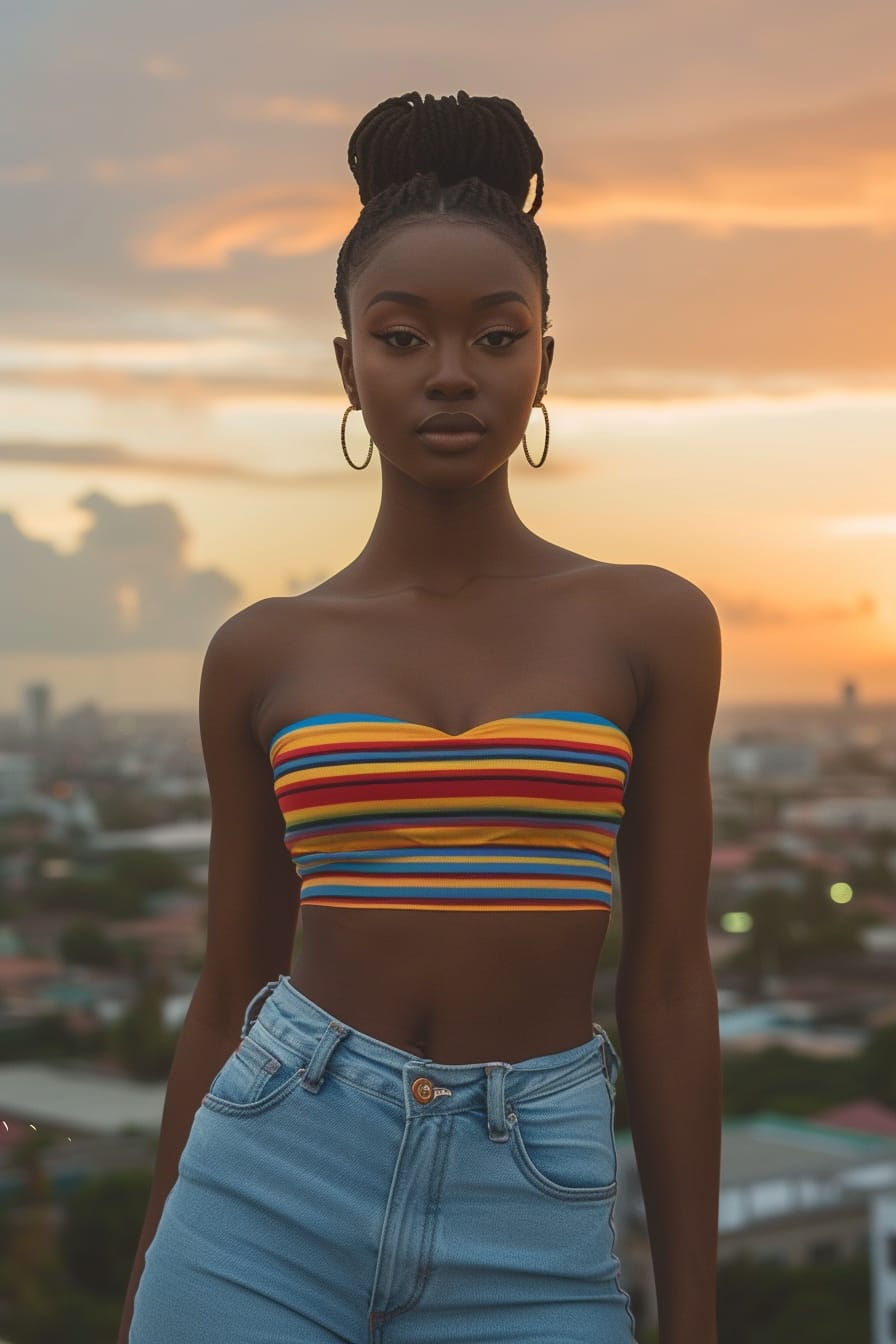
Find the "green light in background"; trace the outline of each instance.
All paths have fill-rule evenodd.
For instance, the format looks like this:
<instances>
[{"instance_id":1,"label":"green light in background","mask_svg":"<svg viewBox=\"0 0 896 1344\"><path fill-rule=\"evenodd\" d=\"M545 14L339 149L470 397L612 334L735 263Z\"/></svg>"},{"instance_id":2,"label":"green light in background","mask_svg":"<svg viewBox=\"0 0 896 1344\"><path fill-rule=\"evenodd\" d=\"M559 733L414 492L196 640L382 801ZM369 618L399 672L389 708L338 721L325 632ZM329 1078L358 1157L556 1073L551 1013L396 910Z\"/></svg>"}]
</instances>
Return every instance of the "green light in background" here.
<instances>
[{"instance_id":1,"label":"green light in background","mask_svg":"<svg viewBox=\"0 0 896 1344\"><path fill-rule=\"evenodd\" d=\"M720 920L721 927L725 932L740 933L748 932L753 926L753 918L748 912L738 911L724 913Z\"/></svg>"}]
</instances>

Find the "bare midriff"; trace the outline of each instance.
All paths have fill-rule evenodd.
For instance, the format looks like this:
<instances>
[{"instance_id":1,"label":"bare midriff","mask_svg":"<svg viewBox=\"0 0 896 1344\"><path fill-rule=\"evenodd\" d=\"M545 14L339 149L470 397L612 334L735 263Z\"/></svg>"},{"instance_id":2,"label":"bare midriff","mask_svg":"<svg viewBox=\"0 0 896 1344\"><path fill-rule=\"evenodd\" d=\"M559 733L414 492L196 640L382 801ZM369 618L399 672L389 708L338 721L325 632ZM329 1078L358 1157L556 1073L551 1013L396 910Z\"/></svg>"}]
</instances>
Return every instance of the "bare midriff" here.
<instances>
[{"instance_id":1,"label":"bare midriff","mask_svg":"<svg viewBox=\"0 0 896 1344\"><path fill-rule=\"evenodd\" d=\"M309 906L302 911L301 951L290 978L300 992L345 1024L405 1051L442 1063L515 1062L572 1048L592 1039L594 981L609 917L608 910L556 912L361 911Z\"/></svg>"}]
</instances>

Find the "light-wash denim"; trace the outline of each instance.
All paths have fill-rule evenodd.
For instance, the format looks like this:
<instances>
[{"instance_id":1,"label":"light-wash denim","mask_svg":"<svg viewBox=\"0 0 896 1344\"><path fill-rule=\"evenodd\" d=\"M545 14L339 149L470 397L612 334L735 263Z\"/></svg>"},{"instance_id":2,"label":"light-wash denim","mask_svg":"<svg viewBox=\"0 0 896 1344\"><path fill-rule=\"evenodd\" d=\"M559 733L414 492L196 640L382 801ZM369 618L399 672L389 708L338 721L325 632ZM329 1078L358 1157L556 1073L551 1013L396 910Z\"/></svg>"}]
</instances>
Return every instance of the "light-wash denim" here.
<instances>
[{"instance_id":1,"label":"light-wash denim","mask_svg":"<svg viewBox=\"0 0 896 1344\"><path fill-rule=\"evenodd\" d=\"M633 1344L634 1320L615 1248L616 1147L613 1127L618 1056L599 1023L588 1042L564 1051L514 1062L443 1064L401 1050L335 1019L282 975L257 991L246 1008L239 1046L223 1064L197 1110L135 1296L129 1344L574 1344Z\"/></svg>"}]
</instances>

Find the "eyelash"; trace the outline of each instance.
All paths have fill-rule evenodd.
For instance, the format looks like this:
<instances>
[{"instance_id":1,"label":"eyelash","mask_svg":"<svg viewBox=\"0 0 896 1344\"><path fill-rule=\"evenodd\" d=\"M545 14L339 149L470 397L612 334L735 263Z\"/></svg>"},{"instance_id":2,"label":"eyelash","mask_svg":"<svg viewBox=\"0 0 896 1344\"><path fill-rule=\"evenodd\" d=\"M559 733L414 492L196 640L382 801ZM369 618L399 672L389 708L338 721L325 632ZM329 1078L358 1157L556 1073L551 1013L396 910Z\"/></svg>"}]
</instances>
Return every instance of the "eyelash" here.
<instances>
[{"instance_id":1,"label":"eyelash","mask_svg":"<svg viewBox=\"0 0 896 1344\"><path fill-rule=\"evenodd\" d=\"M502 329L496 328L484 333L484 337L496 334L504 335L512 338L508 345L496 346L488 346L491 350L500 351L510 349L519 339L527 334L526 330ZM389 345L391 349L404 352L417 348L412 345L398 346L389 344L389 337L403 333L417 337L416 333L407 328L395 328L383 333L372 333L376 339L380 340Z\"/></svg>"}]
</instances>

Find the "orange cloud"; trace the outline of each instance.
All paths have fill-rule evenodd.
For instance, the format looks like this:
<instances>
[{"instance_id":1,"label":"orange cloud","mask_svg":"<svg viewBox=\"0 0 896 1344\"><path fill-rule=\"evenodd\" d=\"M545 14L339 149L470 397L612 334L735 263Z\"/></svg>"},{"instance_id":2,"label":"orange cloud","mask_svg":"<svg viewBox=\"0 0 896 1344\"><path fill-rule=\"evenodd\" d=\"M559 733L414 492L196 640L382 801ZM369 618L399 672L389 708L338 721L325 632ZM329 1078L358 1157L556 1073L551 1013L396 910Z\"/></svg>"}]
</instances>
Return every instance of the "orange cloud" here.
<instances>
[{"instance_id":1,"label":"orange cloud","mask_svg":"<svg viewBox=\"0 0 896 1344\"><path fill-rule=\"evenodd\" d=\"M89 393L106 401L126 403L152 399L183 407L198 407L233 398L248 400L254 397L268 401L278 398L288 401L311 395L333 395L336 372L334 363L334 378L323 380L226 374L171 373L148 370L109 369L78 365L67 368L20 368L0 371L0 384L33 386L62 390L72 389Z\"/></svg>"},{"instance_id":2,"label":"orange cloud","mask_svg":"<svg viewBox=\"0 0 896 1344\"><path fill-rule=\"evenodd\" d=\"M248 251L276 257L316 253L341 240L352 226L361 207L353 187L337 187L324 183L298 183L250 188L172 212L164 222L135 240L132 251L139 263L149 268L213 270L224 269L236 253Z\"/></svg>"},{"instance_id":3,"label":"orange cloud","mask_svg":"<svg viewBox=\"0 0 896 1344\"><path fill-rule=\"evenodd\" d=\"M720 600L720 615L730 624L755 626L762 625L783 626L812 625L819 622L839 622L862 621L877 614L879 606L878 600L870 594L862 594L851 603L823 602L795 607L773 602L761 597Z\"/></svg>"},{"instance_id":4,"label":"orange cloud","mask_svg":"<svg viewBox=\"0 0 896 1344\"><path fill-rule=\"evenodd\" d=\"M144 59L143 64L144 73L150 78L161 81L170 81L184 78L188 73L186 67L181 63L169 57L163 56L152 56Z\"/></svg>"},{"instance_id":5,"label":"orange cloud","mask_svg":"<svg viewBox=\"0 0 896 1344\"><path fill-rule=\"evenodd\" d=\"M257 100L246 99L233 104L230 114L237 120L253 123L278 123L307 126L322 126L355 125L363 114L345 104L332 100L310 100L281 96Z\"/></svg>"},{"instance_id":6,"label":"orange cloud","mask_svg":"<svg viewBox=\"0 0 896 1344\"><path fill-rule=\"evenodd\" d=\"M0 367L0 385L83 391L108 402L128 403L156 400L174 406L194 408L237 399L244 403L281 401L298 403L306 397L333 397L337 379L335 367L332 376L309 374L298 368L294 376L157 371L150 369L103 368L76 363L66 368ZM654 368L627 370L560 368L552 373L553 394L572 404L579 402L592 407L616 405L678 405L729 400L741 387L737 379L717 377L713 370L695 370L686 374ZM800 379L792 376L750 371L742 380L751 397L768 401L799 401L831 388L830 377L821 373ZM857 371L841 381L858 395L876 389L891 390L893 379L882 373L877 377ZM896 528L892 519L885 529L890 535ZM849 531L845 523L830 530ZM869 531L868 523L856 525Z\"/></svg>"},{"instance_id":7,"label":"orange cloud","mask_svg":"<svg viewBox=\"0 0 896 1344\"><path fill-rule=\"evenodd\" d=\"M180 154L169 154L153 156L138 160L95 160L89 166L89 174L94 180L104 182L125 182L185 176L190 170L190 162L186 155Z\"/></svg>"},{"instance_id":8,"label":"orange cloud","mask_svg":"<svg viewBox=\"0 0 896 1344\"><path fill-rule=\"evenodd\" d=\"M612 230L620 226L655 222L683 224L704 235L724 236L738 229L816 229L853 228L884 234L896 231L896 146L889 128L896 122L896 94L888 92L810 112L758 117L709 130L662 138L612 139L577 147L576 157L595 168L588 181L547 181L543 218L551 227L575 232Z\"/></svg>"},{"instance_id":9,"label":"orange cloud","mask_svg":"<svg viewBox=\"0 0 896 1344\"><path fill-rule=\"evenodd\" d=\"M882 235L896 230L896 149L886 128L896 122L896 94L886 94L815 112L754 119L713 130L666 138L618 139L578 146L577 157L595 168L586 180L548 178L540 222L556 230L587 234L654 222L682 224L704 235L724 236L738 229L862 229ZM134 256L147 268L223 270L240 251L276 257L313 253L338 244L352 226L360 207L354 186L317 182L259 186L176 209L134 243ZM276 99L251 105L255 119L347 119L342 104ZM172 172L180 171L174 159L153 161Z\"/></svg>"}]
</instances>

